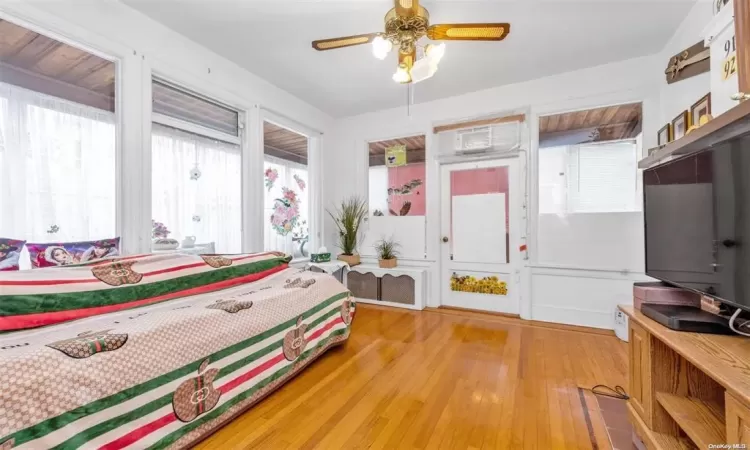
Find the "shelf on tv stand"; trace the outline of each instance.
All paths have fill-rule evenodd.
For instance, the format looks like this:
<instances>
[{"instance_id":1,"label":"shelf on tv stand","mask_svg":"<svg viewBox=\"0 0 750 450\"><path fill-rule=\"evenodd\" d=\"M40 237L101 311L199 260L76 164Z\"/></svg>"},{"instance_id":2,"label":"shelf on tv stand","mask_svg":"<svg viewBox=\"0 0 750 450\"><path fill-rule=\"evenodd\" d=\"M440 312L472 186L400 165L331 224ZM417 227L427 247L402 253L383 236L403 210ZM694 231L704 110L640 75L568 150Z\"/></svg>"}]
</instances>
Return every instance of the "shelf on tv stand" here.
<instances>
[{"instance_id":1,"label":"shelf on tv stand","mask_svg":"<svg viewBox=\"0 0 750 450\"><path fill-rule=\"evenodd\" d=\"M619 306L629 316L629 364L628 411L635 430L649 449L706 448L711 444L750 444L750 339L744 337L682 332L669 329L642 314L639 310L629 306Z\"/></svg>"}]
</instances>

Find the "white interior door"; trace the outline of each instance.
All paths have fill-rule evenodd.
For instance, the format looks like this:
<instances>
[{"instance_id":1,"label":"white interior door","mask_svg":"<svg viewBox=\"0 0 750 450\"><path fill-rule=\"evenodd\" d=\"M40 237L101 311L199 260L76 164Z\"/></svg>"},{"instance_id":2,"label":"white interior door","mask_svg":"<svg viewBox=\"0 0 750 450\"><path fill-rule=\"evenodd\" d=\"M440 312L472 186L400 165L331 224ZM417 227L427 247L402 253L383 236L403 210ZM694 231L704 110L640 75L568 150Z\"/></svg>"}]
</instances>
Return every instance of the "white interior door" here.
<instances>
[{"instance_id":1,"label":"white interior door","mask_svg":"<svg viewBox=\"0 0 750 450\"><path fill-rule=\"evenodd\" d=\"M515 314L519 313L517 271L519 240L518 227L520 216L518 161L514 158L466 163L446 164L441 167L441 304L445 306Z\"/></svg>"}]
</instances>

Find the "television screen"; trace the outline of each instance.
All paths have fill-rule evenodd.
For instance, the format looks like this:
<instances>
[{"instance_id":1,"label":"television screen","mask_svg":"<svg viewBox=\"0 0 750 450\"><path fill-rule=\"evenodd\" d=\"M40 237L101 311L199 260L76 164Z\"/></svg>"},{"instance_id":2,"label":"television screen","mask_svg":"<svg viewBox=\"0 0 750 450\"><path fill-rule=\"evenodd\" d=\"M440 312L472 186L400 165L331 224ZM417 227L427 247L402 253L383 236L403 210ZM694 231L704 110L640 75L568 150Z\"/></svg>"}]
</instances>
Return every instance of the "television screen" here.
<instances>
[{"instance_id":1,"label":"television screen","mask_svg":"<svg viewBox=\"0 0 750 450\"><path fill-rule=\"evenodd\" d=\"M712 296L722 301L750 310L750 240L746 240L750 233L750 137L733 140L695 154L668 162L643 171L646 266L647 275L681 287Z\"/></svg>"}]
</instances>

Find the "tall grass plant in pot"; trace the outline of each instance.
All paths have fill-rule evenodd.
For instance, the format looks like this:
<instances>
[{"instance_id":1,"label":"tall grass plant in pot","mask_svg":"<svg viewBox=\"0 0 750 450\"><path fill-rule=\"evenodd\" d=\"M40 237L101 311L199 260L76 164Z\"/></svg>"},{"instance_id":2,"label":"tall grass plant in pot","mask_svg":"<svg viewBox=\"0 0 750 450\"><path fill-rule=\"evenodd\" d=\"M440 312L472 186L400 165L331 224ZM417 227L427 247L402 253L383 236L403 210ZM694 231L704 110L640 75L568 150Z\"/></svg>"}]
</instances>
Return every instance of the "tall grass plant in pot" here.
<instances>
[{"instance_id":1,"label":"tall grass plant in pot","mask_svg":"<svg viewBox=\"0 0 750 450\"><path fill-rule=\"evenodd\" d=\"M361 237L360 233L360 229L368 213L368 205L366 201L360 197L356 196L352 196L342 201L340 205L334 212L328 211L329 214L334 221L338 229L339 237L337 245L340 249L342 253L338 255L338 259L347 262L351 267L360 264L360 257L357 253L357 248Z\"/></svg>"},{"instance_id":2,"label":"tall grass plant in pot","mask_svg":"<svg viewBox=\"0 0 750 450\"><path fill-rule=\"evenodd\" d=\"M380 268L395 268L397 265L397 259L398 253L397 249L400 245L392 238L388 239L382 239L376 243L374 247L378 255Z\"/></svg>"}]
</instances>

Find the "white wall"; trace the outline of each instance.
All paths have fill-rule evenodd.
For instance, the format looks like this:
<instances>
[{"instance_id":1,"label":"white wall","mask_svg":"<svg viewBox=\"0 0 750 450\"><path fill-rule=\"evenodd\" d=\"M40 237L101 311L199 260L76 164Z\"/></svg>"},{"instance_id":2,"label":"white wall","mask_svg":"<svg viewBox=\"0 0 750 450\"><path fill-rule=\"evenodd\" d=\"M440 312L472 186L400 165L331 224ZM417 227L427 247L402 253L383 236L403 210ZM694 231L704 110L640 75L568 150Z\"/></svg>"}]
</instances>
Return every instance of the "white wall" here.
<instances>
[{"instance_id":1,"label":"white wall","mask_svg":"<svg viewBox=\"0 0 750 450\"><path fill-rule=\"evenodd\" d=\"M434 157L437 150L437 136L432 133L432 127L437 124L506 111L526 112L530 130L538 129L538 115L616 104L642 101L644 108L644 146L655 146L660 117L659 89L662 61L658 56L629 60L506 86L411 106L411 116L407 116L406 106L338 120L327 139L328 147L325 157L326 183L324 187L324 197L328 206L353 193L367 197L367 162L366 142L370 141L425 133L427 140L427 259L400 261L401 265L417 265L428 269L428 306L439 306L438 260L439 256L439 208L438 163ZM612 314L616 304L631 301L632 281L645 279L642 274L569 268L534 267L514 248L512 258L518 261L524 286L521 299L521 317L605 328L612 328ZM534 153L537 139L533 131L523 147L530 159L523 158L521 172L530 197L534 199L536 186ZM529 236L529 247L533 260L535 219L534 204L527 201L531 221L523 221L524 236ZM333 248L334 236L328 233L325 237L328 248ZM517 210L511 214L524 214Z\"/></svg>"},{"instance_id":2,"label":"white wall","mask_svg":"<svg viewBox=\"0 0 750 450\"><path fill-rule=\"evenodd\" d=\"M123 251L130 253L150 250L151 218L151 160L150 156L151 104L150 80L153 73L244 111L247 123L243 149L243 246L246 251L263 249L263 207L262 150L262 110L272 111L305 128L325 133L331 127L332 119L319 110L133 9L115 0L0 0L0 18L10 20L51 37L119 61L116 83L118 92L118 159L120 170L117 175L118 197L118 234L122 236Z\"/></svg>"},{"instance_id":3,"label":"white wall","mask_svg":"<svg viewBox=\"0 0 750 450\"><path fill-rule=\"evenodd\" d=\"M665 75L661 75L660 96L660 128L673 119L684 110L689 110L690 106L710 91L710 74L708 72L668 85ZM701 33L713 16L711 1L699 0L691 10L678 29L659 54L663 65L661 72L665 69L670 57L704 39Z\"/></svg>"}]
</instances>

